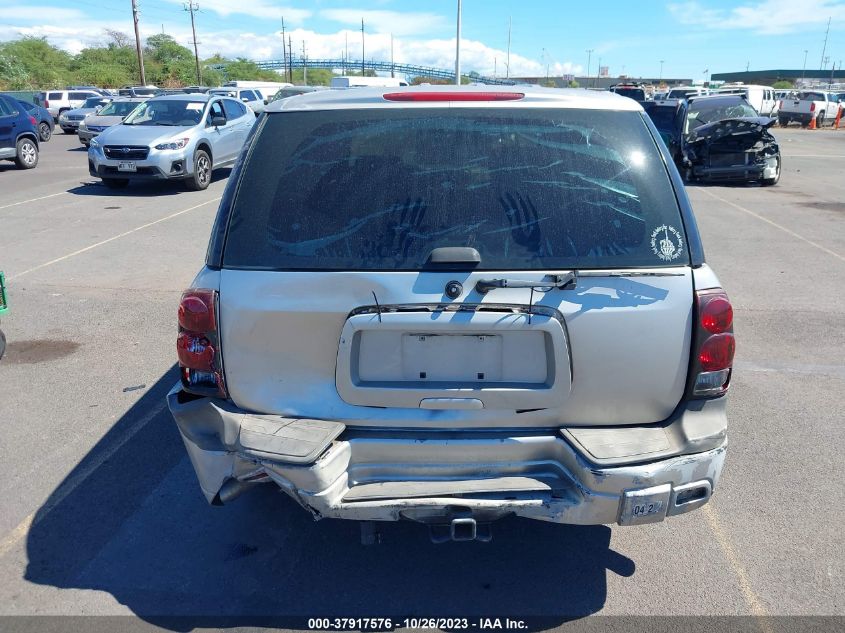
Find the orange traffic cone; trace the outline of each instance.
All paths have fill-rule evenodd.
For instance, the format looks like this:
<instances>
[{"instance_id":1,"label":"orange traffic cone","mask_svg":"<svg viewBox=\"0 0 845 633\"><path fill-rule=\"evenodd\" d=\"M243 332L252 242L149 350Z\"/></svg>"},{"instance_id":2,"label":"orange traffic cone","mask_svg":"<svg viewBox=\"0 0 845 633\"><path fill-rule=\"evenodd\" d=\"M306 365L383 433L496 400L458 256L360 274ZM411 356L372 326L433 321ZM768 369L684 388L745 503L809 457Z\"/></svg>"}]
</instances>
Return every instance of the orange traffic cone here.
<instances>
[{"instance_id":1,"label":"orange traffic cone","mask_svg":"<svg viewBox=\"0 0 845 633\"><path fill-rule=\"evenodd\" d=\"M816 128L816 119L814 115L810 120L809 124L808 129L813 130L817 129Z\"/></svg>"},{"instance_id":2,"label":"orange traffic cone","mask_svg":"<svg viewBox=\"0 0 845 633\"><path fill-rule=\"evenodd\" d=\"M840 122L842 115L844 109L845 111L845 106L840 106L840 107L837 113L834 124L834 129L838 129L840 124Z\"/></svg>"}]
</instances>

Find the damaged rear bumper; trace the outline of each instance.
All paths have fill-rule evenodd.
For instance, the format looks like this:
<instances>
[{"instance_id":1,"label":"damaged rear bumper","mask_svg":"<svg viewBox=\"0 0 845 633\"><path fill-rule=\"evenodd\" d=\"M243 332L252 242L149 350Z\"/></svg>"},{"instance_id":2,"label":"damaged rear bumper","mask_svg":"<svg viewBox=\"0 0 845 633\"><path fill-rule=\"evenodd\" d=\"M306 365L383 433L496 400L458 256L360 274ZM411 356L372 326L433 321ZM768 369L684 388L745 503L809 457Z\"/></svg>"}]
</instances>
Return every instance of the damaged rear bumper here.
<instances>
[{"instance_id":1,"label":"damaged rear bumper","mask_svg":"<svg viewBox=\"0 0 845 633\"><path fill-rule=\"evenodd\" d=\"M656 522L703 506L716 487L724 460L727 441L724 399L690 402L663 424L640 427L583 428L461 432L354 429L333 421L295 419L243 412L227 401L189 396L177 384L167 398L207 501L223 503L256 484L273 482L315 516L359 520L410 520L435 524L447 522L454 516L469 516L482 523L513 515L559 523L632 525Z\"/></svg>"}]
</instances>

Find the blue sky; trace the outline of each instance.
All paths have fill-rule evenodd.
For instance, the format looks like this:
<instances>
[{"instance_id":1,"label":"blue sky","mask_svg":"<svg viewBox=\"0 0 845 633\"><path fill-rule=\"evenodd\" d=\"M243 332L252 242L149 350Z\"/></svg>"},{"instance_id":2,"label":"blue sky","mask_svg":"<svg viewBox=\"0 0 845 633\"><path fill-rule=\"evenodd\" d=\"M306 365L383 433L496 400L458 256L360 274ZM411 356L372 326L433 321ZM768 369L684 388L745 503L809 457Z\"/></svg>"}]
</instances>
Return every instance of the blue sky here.
<instances>
[{"instance_id":1,"label":"blue sky","mask_svg":"<svg viewBox=\"0 0 845 633\"><path fill-rule=\"evenodd\" d=\"M828 17L832 18L827 48L828 66L845 62L845 0L702 0L577 2L565 0L463 0L462 68L504 76L509 19L512 23L510 75L545 75L547 65L552 74L586 72L590 48L592 73L600 62L609 67L610 76L657 76L662 69L663 77L703 78L705 69L712 73L740 69L801 68L807 50L807 68L819 67ZM348 41L351 58L360 57L360 19L365 18L367 58L389 59L392 32L396 61L453 68L456 0L310 0L198 0L200 11L196 17L201 56L216 53L260 59L281 57L281 15L298 52L304 41L309 58L340 57ZM0 0L0 41L27 35L46 36L51 42L73 52L104 40L103 29L112 28L132 34L130 0ZM165 31L187 46L190 42L190 22L181 0L140 0L142 36Z\"/></svg>"}]
</instances>

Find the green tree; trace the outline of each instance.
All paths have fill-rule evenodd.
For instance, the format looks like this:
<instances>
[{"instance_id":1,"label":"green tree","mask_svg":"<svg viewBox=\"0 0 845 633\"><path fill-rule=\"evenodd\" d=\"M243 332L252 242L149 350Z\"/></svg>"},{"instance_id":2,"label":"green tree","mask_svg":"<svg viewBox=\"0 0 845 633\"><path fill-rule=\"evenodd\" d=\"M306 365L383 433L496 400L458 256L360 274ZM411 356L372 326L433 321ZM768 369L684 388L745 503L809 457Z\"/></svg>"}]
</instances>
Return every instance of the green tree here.
<instances>
[{"instance_id":1,"label":"green tree","mask_svg":"<svg viewBox=\"0 0 845 633\"><path fill-rule=\"evenodd\" d=\"M780 80L775 82L772 86L772 88L777 89L785 90L786 89L792 89L794 86L793 82L785 80Z\"/></svg>"},{"instance_id":2,"label":"green tree","mask_svg":"<svg viewBox=\"0 0 845 633\"><path fill-rule=\"evenodd\" d=\"M147 39L144 51L145 58L145 72L148 82L165 87L175 87L195 84L197 80L194 56L192 51L176 42L172 36L163 33L151 36Z\"/></svg>"},{"instance_id":3,"label":"green tree","mask_svg":"<svg viewBox=\"0 0 845 633\"><path fill-rule=\"evenodd\" d=\"M572 80L568 82L568 87L571 88L579 88L580 86L581 85L577 82L578 81Z\"/></svg>"},{"instance_id":4,"label":"green tree","mask_svg":"<svg viewBox=\"0 0 845 633\"><path fill-rule=\"evenodd\" d=\"M0 43L0 56L8 61L0 67L0 84L14 84L18 89L56 88L67 84L72 79L70 71L71 56L66 52L48 43L46 38L24 37L17 40Z\"/></svg>"}]
</instances>

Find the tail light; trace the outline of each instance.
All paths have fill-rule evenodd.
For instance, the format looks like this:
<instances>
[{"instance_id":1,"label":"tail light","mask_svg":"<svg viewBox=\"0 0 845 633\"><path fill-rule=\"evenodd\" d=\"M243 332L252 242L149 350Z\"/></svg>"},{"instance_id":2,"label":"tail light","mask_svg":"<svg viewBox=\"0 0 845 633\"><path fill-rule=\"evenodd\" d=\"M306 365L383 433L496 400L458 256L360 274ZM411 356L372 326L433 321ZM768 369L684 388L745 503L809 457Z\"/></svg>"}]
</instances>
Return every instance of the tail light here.
<instances>
[{"instance_id":1,"label":"tail light","mask_svg":"<svg viewBox=\"0 0 845 633\"><path fill-rule=\"evenodd\" d=\"M815 110L815 102L811 102L810 107L810 112L814 112Z\"/></svg>"},{"instance_id":2,"label":"tail light","mask_svg":"<svg viewBox=\"0 0 845 633\"><path fill-rule=\"evenodd\" d=\"M47 108L49 108L49 101L45 99L43 103L43 107L46 109Z\"/></svg>"},{"instance_id":3,"label":"tail light","mask_svg":"<svg viewBox=\"0 0 845 633\"><path fill-rule=\"evenodd\" d=\"M29 115L29 119L31 124L35 126L36 124L37 126L37 121L33 116Z\"/></svg>"},{"instance_id":4,"label":"tail light","mask_svg":"<svg viewBox=\"0 0 845 633\"><path fill-rule=\"evenodd\" d=\"M733 332L733 310L726 294L721 288L696 291L696 318L689 390L693 398L711 397L723 395L728 389L732 371L732 366L735 349L735 340Z\"/></svg>"},{"instance_id":5,"label":"tail light","mask_svg":"<svg viewBox=\"0 0 845 633\"><path fill-rule=\"evenodd\" d=\"M209 289L189 289L183 293L178 310L179 331L176 344L182 384L185 390L194 394L228 398L223 371L217 315L217 292Z\"/></svg>"}]
</instances>

